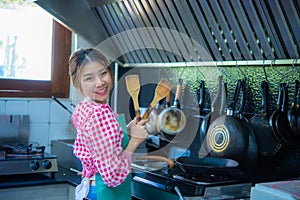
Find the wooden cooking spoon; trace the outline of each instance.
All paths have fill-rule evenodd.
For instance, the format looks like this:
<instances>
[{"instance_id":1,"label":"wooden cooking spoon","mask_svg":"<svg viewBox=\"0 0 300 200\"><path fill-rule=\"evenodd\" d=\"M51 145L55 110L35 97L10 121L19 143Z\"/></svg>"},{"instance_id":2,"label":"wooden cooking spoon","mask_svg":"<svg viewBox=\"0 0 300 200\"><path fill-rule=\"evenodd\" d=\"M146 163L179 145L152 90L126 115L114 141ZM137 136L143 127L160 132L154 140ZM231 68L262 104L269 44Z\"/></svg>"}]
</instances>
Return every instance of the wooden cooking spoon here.
<instances>
[{"instance_id":1,"label":"wooden cooking spoon","mask_svg":"<svg viewBox=\"0 0 300 200\"><path fill-rule=\"evenodd\" d=\"M136 118L139 122L141 120L139 106L138 98L140 90L140 85L139 76L137 75L129 75L125 77L126 84L128 93L129 93L133 100L135 113L136 114Z\"/></svg>"},{"instance_id":2,"label":"wooden cooking spoon","mask_svg":"<svg viewBox=\"0 0 300 200\"><path fill-rule=\"evenodd\" d=\"M160 100L166 97L171 90L172 89L172 85L167 79L163 78L162 78L158 84L155 90L154 98L153 99L149 106L145 112L142 117L142 119L148 119L149 115L149 114L154 107L157 103Z\"/></svg>"}]
</instances>

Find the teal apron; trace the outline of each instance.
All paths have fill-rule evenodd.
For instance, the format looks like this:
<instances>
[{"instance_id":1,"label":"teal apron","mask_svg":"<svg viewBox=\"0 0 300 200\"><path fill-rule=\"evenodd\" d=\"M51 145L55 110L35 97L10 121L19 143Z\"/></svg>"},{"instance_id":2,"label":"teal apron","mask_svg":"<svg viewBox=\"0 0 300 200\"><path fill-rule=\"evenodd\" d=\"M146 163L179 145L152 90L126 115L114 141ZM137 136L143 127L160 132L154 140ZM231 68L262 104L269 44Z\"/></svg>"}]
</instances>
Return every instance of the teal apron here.
<instances>
[{"instance_id":1,"label":"teal apron","mask_svg":"<svg viewBox=\"0 0 300 200\"><path fill-rule=\"evenodd\" d=\"M101 176L98 172L96 175L96 184L97 196L97 200L131 200L131 181L132 177L130 173L124 182L120 185L116 187L112 188L109 187L104 184ZM128 144L129 138L127 131L126 122L124 114L120 114L118 118L117 119L122 129L124 136L122 142L122 149L126 148L127 144Z\"/></svg>"}]
</instances>

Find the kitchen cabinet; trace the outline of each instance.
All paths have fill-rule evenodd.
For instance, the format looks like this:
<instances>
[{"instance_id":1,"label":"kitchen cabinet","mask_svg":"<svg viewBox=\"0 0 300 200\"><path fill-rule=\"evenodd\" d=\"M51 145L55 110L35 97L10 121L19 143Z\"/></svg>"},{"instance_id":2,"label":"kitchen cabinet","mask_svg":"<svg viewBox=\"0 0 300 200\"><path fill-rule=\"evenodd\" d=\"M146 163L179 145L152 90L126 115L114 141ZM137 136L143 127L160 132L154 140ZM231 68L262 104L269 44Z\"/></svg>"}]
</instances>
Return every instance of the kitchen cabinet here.
<instances>
[{"instance_id":1,"label":"kitchen cabinet","mask_svg":"<svg viewBox=\"0 0 300 200\"><path fill-rule=\"evenodd\" d=\"M0 189L0 199L18 200L22 199L27 200L27 199L34 200L74 200L75 196L74 197L75 191L75 187L69 184L52 184L48 185L36 186L14 188Z\"/></svg>"}]
</instances>

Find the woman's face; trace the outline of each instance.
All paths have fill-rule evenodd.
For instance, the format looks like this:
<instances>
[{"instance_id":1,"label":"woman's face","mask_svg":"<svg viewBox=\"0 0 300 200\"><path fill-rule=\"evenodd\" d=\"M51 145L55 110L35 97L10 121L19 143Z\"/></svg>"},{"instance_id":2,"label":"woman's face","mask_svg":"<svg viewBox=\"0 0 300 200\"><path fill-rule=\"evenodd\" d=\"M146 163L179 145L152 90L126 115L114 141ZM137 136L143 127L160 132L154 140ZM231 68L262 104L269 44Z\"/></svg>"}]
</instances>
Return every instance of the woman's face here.
<instances>
[{"instance_id":1,"label":"woman's face","mask_svg":"<svg viewBox=\"0 0 300 200\"><path fill-rule=\"evenodd\" d=\"M85 97L89 97L93 100L99 103L106 103L109 97L110 92L113 87L113 82L111 74L108 68L100 63L98 62L91 62L89 63L83 67L82 72L81 81L80 79L81 90L84 96Z\"/></svg>"}]
</instances>

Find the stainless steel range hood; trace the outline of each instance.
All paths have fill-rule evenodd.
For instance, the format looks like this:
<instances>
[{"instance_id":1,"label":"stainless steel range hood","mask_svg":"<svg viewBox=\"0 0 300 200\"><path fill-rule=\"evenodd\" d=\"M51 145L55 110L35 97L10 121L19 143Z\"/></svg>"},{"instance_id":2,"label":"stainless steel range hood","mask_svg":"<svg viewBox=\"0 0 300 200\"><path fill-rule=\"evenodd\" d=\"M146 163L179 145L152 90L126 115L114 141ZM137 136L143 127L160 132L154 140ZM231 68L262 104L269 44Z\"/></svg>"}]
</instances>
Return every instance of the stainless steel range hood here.
<instances>
[{"instance_id":1,"label":"stainless steel range hood","mask_svg":"<svg viewBox=\"0 0 300 200\"><path fill-rule=\"evenodd\" d=\"M249 61L262 60L275 60L295 59L299 58L300 52L300 2L296 0L245 0L241 1L231 0L127 0L120 1L106 0L63 0L39 0L35 2L75 32L83 37L94 45L98 45L110 38L114 38L112 47L123 54L117 59L123 63L165 63L209 61L207 60L220 61L245 60Z\"/></svg>"},{"instance_id":2,"label":"stainless steel range hood","mask_svg":"<svg viewBox=\"0 0 300 200\"><path fill-rule=\"evenodd\" d=\"M103 30L104 25L102 23L96 16L87 1L83 0L62 0L64 1L58 0L39 0L34 2L47 11L59 21L61 22L69 28L76 33L80 35L93 45L97 44L109 37L109 36L105 30Z\"/></svg>"}]
</instances>

